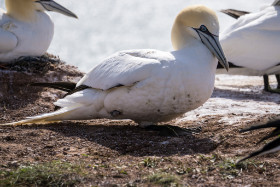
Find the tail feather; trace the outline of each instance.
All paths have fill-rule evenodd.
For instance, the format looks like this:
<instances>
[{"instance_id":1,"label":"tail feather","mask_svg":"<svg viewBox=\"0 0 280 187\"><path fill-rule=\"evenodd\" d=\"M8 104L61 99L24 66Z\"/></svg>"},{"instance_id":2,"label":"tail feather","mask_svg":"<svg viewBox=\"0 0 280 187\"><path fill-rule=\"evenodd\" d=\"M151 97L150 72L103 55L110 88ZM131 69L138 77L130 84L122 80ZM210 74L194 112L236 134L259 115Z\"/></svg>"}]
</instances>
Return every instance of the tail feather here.
<instances>
[{"instance_id":1,"label":"tail feather","mask_svg":"<svg viewBox=\"0 0 280 187\"><path fill-rule=\"evenodd\" d=\"M76 86L76 83L68 82L56 82L52 83L32 83L31 86L47 87L61 90L66 92L70 92L74 90L75 90Z\"/></svg>"},{"instance_id":2,"label":"tail feather","mask_svg":"<svg viewBox=\"0 0 280 187\"><path fill-rule=\"evenodd\" d=\"M45 124L57 122L64 120L70 120L72 115L78 108L79 107L74 107L76 108L63 108L57 111L49 113L31 117L27 117L27 119L21 121L9 123L4 124L0 124L0 126L14 126L19 125L36 124L34 123L41 124Z\"/></svg>"},{"instance_id":3,"label":"tail feather","mask_svg":"<svg viewBox=\"0 0 280 187\"><path fill-rule=\"evenodd\" d=\"M257 144L259 144L264 141L268 139L273 137L278 136L280 135L280 128L279 127L277 128L268 135L261 139Z\"/></svg>"},{"instance_id":4,"label":"tail feather","mask_svg":"<svg viewBox=\"0 0 280 187\"><path fill-rule=\"evenodd\" d=\"M242 16L250 13L251 12L237 10L233 9L227 9L225 10L221 10L221 12L226 14L236 19L237 19Z\"/></svg>"},{"instance_id":5,"label":"tail feather","mask_svg":"<svg viewBox=\"0 0 280 187\"><path fill-rule=\"evenodd\" d=\"M239 163L243 161L256 156L260 156L266 154L275 152L280 150L280 138L278 138L276 139L271 142L270 142L267 144L262 148L261 149L254 152L247 156L248 157L243 158L237 162Z\"/></svg>"},{"instance_id":6,"label":"tail feather","mask_svg":"<svg viewBox=\"0 0 280 187\"><path fill-rule=\"evenodd\" d=\"M274 120L267 123L258 125L252 126L248 128L240 130L241 133L245 132L259 129L270 128L274 127L279 128L280 126L280 117L279 117Z\"/></svg>"},{"instance_id":7,"label":"tail feather","mask_svg":"<svg viewBox=\"0 0 280 187\"><path fill-rule=\"evenodd\" d=\"M61 90L67 92L67 93L64 97L68 96L69 95L73 94L77 92L82 91L86 89L91 88L91 87L85 85L81 85L77 87L76 88L76 83L70 82L55 82L53 83L33 83L29 85L34 86L45 87Z\"/></svg>"},{"instance_id":8,"label":"tail feather","mask_svg":"<svg viewBox=\"0 0 280 187\"><path fill-rule=\"evenodd\" d=\"M62 108L53 112L40 115L28 118L24 120L18 122L3 124L1 125L14 125L35 124L33 123L43 124L66 120L85 120L98 118L103 117L110 117L109 113L104 109L104 100L107 93L99 90L91 89L85 89L80 91L61 99L54 103L57 106Z\"/></svg>"}]
</instances>

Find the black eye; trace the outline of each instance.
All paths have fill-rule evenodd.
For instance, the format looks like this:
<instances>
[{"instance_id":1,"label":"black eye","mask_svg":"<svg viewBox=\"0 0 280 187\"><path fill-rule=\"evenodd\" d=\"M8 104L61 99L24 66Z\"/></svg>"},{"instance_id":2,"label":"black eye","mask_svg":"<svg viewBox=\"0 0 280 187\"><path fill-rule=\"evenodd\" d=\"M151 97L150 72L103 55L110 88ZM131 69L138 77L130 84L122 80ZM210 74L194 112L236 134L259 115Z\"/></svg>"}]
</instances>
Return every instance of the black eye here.
<instances>
[{"instance_id":1,"label":"black eye","mask_svg":"<svg viewBox=\"0 0 280 187\"><path fill-rule=\"evenodd\" d=\"M203 32L207 32L208 30L206 26L205 25L201 25L200 28L201 31Z\"/></svg>"}]
</instances>

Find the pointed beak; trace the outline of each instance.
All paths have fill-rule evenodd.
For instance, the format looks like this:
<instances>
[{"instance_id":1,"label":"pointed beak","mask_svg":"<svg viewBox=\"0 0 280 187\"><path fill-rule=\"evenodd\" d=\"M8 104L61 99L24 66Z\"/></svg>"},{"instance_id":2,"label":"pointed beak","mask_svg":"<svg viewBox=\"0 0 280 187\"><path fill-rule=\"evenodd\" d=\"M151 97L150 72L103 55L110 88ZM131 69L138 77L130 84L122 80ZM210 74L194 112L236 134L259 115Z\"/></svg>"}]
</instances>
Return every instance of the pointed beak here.
<instances>
[{"instance_id":1,"label":"pointed beak","mask_svg":"<svg viewBox=\"0 0 280 187\"><path fill-rule=\"evenodd\" d=\"M41 4L45 10L50 11L52 11L60 13L70 17L78 18L74 13L60 5L54 1L52 0L36 0L38 1L34 1Z\"/></svg>"},{"instance_id":2,"label":"pointed beak","mask_svg":"<svg viewBox=\"0 0 280 187\"><path fill-rule=\"evenodd\" d=\"M222 49L221 45L219 41L219 37L209 32L203 32L198 29L192 28L196 31L200 38L202 42L214 55L218 60L221 65L228 71L229 69L229 65Z\"/></svg>"}]
</instances>

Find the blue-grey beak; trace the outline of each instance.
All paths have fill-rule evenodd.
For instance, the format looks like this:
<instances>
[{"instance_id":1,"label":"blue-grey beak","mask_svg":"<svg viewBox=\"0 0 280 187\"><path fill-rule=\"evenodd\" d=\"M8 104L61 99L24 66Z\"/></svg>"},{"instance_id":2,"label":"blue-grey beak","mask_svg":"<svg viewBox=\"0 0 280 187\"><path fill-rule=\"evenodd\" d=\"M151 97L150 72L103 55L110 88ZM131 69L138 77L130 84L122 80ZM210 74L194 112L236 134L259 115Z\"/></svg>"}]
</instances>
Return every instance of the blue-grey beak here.
<instances>
[{"instance_id":1,"label":"blue-grey beak","mask_svg":"<svg viewBox=\"0 0 280 187\"><path fill-rule=\"evenodd\" d=\"M199 29L195 28L192 28L196 31L200 38L202 42L214 55L218 60L221 65L228 71L229 69L229 65L223 51L219 41L219 36L217 36L209 32L206 26L202 25Z\"/></svg>"},{"instance_id":2,"label":"blue-grey beak","mask_svg":"<svg viewBox=\"0 0 280 187\"><path fill-rule=\"evenodd\" d=\"M41 4L44 9L48 11L52 11L60 13L65 15L68 16L76 18L78 18L74 13L52 0L36 0L38 1L34 1Z\"/></svg>"}]
</instances>

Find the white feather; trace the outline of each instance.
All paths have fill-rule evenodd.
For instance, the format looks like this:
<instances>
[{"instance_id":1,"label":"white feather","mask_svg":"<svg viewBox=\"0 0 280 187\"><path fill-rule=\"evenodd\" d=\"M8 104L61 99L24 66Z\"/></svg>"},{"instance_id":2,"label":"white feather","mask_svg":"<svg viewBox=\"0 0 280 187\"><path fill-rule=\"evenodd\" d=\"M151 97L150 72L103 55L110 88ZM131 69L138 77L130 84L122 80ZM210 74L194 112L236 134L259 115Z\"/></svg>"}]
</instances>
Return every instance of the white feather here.
<instances>
[{"instance_id":1,"label":"white feather","mask_svg":"<svg viewBox=\"0 0 280 187\"><path fill-rule=\"evenodd\" d=\"M47 50L52 40L54 31L54 26L52 21L47 13L43 12L36 12L36 19L30 22L26 22L14 19L2 11L0 14L0 61L7 63L18 58L22 56L40 56L44 54Z\"/></svg>"},{"instance_id":2,"label":"white feather","mask_svg":"<svg viewBox=\"0 0 280 187\"><path fill-rule=\"evenodd\" d=\"M279 51L280 45L280 7L276 6L270 6L258 12L249 14L242 16L232 25L228 28L222 33L220 41L228 60L238 66L241 66L250 69L255 70L256 74L254 75L265 74L271 74L280 73L279 69L273 69L280 61L280 55ZM248 74L252 73L252 71L248 71Z\"/></svg>"},{"instance_id":3,"label":"white feather","mask_svg":"<svg viewBox=\"0 0 280 187\"><path fill-rule=\"evenodd\" d=\"M62 107L59 111L34 117L28 120L16 123L14 124L20 124L36 122L48 122L60 120L80 120L101 118L118 119L130 119L139 123L146 122L159 122L168 121L200 106L210 98L214 88L215 73L218 61L209 49L212 50L211 45L217 48L219 42L215 40L209 40L209 45L207 46L202 42L198 34L194 31L190 32L186 29L180 33L187 45L173 52L166 52L150 49L122 51L111 56L98 65L85 75L77 85L78 86L86 85L90 88L77 92L57 101L56 105ZM219 32L218 21L214 12L203 6L193 6L183 10L180 16L195 25L211 25L212 30ZM177 26L186 27L177 18L175 22ZM192 19L192 15L196 15L196 19ZM219 54L223 54L220 48ZM209 38L214 37L209 34Z\"/></svg>"}]
</instances>

